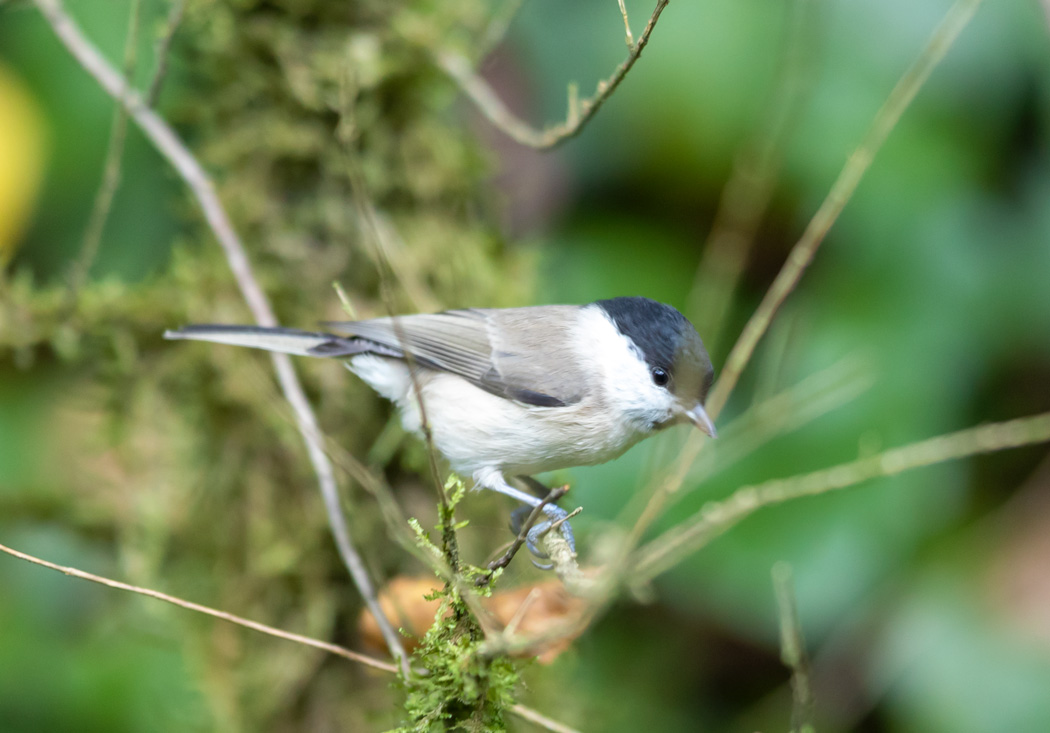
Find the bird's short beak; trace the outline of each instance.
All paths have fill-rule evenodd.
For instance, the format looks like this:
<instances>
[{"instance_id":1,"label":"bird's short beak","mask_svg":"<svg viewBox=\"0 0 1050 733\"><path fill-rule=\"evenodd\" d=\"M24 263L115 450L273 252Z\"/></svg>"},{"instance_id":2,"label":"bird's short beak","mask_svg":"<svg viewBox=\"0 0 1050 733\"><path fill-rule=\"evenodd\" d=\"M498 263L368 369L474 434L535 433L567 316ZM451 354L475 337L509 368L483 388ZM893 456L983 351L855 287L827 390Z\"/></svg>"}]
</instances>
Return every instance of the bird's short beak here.
<instances>
[{"instance_id":1,"label":"bird's short beak","mask_svg":"<svg viewBox=\"0 0 1050 733\"><path fill-rule=\"evenodd\" d=\"M690 421L704 433L713 438L717 438L717 431L712 421L701 404L698 404L691 409L686 411L685 414Z\"/></svg>"}]
</instances>

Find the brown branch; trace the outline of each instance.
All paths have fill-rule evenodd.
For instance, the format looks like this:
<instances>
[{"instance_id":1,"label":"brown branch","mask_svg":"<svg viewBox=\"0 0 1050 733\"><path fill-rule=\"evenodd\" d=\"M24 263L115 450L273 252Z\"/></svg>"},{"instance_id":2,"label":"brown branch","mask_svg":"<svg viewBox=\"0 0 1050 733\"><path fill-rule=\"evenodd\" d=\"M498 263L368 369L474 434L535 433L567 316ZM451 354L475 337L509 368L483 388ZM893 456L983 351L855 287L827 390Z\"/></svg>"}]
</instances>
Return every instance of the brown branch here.
<instances>
[{"instance_id":1,"label":"brown branch","mask_svg":"<svg viewBox=\"0 0 1050 733\"><path fill-rule=\"evenodd\" d=\"M570 85L568 110L566 120L541 130L534 128L510 111L492 88L473 68L469 60L463 56L449 51L439 51L435 53L436 62L461 88L486 118L497 128L522 145L537 149L549 149L577 135L594 116L616 89L641 55L661 14L670 0L658 0L643 32L636 42L629 45L628 56L609 77L598 82L595 94L583 100L578 100L574 85Z\"/></svg>"},{"instance_id":2,"label":"brown branch","mask_svg":"<svg viewBox=\"0 0 1050 733\"><path fill-rule=\"evenodd\" d=\"M901 78L876 116L863 141L850 157L826 198L796 245L731 351L720 376L707 401L707 412L714 419L719 415L736 383L781 305L797 284L832 226L852 196L882 145L927 79L973 16L982 0L957 0L936 29L919 57Z\"/></svg>"},{"instance_id":3,"label":"brown branch","mask_svg":"<svg viewBox=\"0 0 1050 733\"><path fill-rule=\"evenodd\" d=\"M399 669L395 665L379 660L341 646L302 635L286 631L158 591L129 584L67 566L60 565L0 544L0 551L22 560L60 572L66 575L163 601L185 609L213 617L268 635L321 650L388 673L396 673ZM515 704L509 708L512 713L537 724L555 733L579 733L575 729L553 720L526 706Z\"/></svg>"},{"instance_id":4,"label":"brown branch","mask_svg":"<svg viewBox=\"0 0 1050 733\"><path fill-rule=\"evenodd\" d=\"M174 168L189 188L201 207L207 222L223 250L236 282L256 322L264 326L277 326L277 321L268 300L253 275L244 246L235 231L216 193L211 179L183 142L165 120L148 107L140 93L133 89L125 78L109 64L64 10L58 0L33 0L60 40L77 61L113 99L120 103L153 145ZM355 584L378 623L392 655L401 661L403 672L409 673L407 658L397 632L386 617L379 605L375 589L363 560L353 545L350 529L342 515L333 468L325 453L316 418L287 355L274 353L271 357L283 393L295 412L296 421L318 481L328 519L339 553Z\"/></svg>"},{"instance_id":5,"label":"brown branch","mask_svg":"<svg viewBox=\"0 0 1050 733\"><path fill-rule=\"evenodd\" d=\"M740 488L723 501L709 503L696 514L639 550L636 569L639 579L648 580L666 571L728 529L760 509L794 499L821 494L853 486L875 478L895 475L909 470L975 455L1050 441L1050 412L1039 415L974 427L924 440L840 465L785 479L778 479Z\"/></svg>"},{"instance_id":6,"label":"brown branch","mask_svg":"<svg viewBox=\"0 0 1050 733\"><path fill-rule=\"evenodd\" d=\"M337 645L283 630L154 590L133 585L90 573L71 567L56 564L0 544L0 551L15 557L62 573L66 575L86 580L109 587L153 598L272 636L315 648L388 672L397 672L396 666Z\"/></svg>"}]
</instances>

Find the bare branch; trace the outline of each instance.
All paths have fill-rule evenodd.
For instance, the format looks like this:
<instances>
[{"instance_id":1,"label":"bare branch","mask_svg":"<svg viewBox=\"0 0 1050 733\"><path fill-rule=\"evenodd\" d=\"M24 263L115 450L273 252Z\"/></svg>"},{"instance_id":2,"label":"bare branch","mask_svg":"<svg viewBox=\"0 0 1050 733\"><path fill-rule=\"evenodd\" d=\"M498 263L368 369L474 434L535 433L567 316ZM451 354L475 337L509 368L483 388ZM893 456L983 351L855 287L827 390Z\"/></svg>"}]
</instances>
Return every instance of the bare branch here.
<instances>
[{"instance_id":1,"label":"bare branch","mask_svg":"<svg viewBox=\"0 0 1050 733\"><path fill-rule=\"evenodd\" d=\"M765 333L780 306L795 287L830 229L855 191L878 151L922 86L976 12L981 0L957 0L933 33L928 43L916 61L901 78L876 116L862 144L853 152L820 208L811 221L731 351L720 376L708 399L707 410L713 420L720 413L760 340Z\"/></svg>"},{"instance_id":2,"label":"bare branch","mask_svg":"<svg viewBox=\"0 0 1050 733\"><path fill-rule=\"evenodd\" d=\"M368 656L341 646L283 630L154 590L132 585L67 566L60 565L0 544L0 551L19 559L57 571L61 573L112 588L126 591L163 601L185 609L213 617L268 635L321 650L391 674L398 671L397 666ZM551 719L524 705L516 704L509 708L512 713L556 733L579 733L575 729Z\"/></svg>"},{"instance_id":3,"label":"bare branch","mask_svg":"<svg viewBox=\"0 0 1050 733\"><path fill-rule=\"evenodd\" d=\"M279 629L151 589L136 586L83 571L72 567L59 565L0 544L0 551L20 559L75 577L113 588L157 599L183 608L210 616L272 636L315 648L388 672L397 672L396 666L353 651L344 647Z\"/></svg>"},{"instance_id":4,"label":"bare branch","mask_svg":"<svg viewBox=\"0 0 1050 733\"><path fill-rule=\"evenodd\" d=\"M665 571L759 509L793 499L821 494L857 485L873 478L891 476L913 469L971 456L1050 441L1050 412L1039 415L979 426L935 437L829 468L785 479L778 479L740 488L724 501L709 503L699 512L638 551L637 573L641 579L648 580Z\"/></svg>"},{"instance_id":5,"label":"bare branch","mask_svg":"<svg viewBox=\"0 0 1050 733\"><path fill-rule=\"evenodd\" d=\"M447 51L438 51L435 55L438 65L457 82L464 92L492 124L520 144L537 149L550 149L578 134L616 89L641 55L661 14L670 0L658 0L656 5L643 32L636 43L630 44L628 56L607 79L599 81L595 92L592 96L574 103L571 91L569 109L565 121L541 130L534 128L510 111L487 82L474 71L470 61L461 55Z\"/></svg>"},{"instance_id":6,"label":"bare branch","mask_svg":"<svg viewBox=\"0 0 1050 733\"><path fill-rule=\"evenodd\" d=\"M625 40L629 51L634 49L634 38L630 26L629 19L624 0L618 0L619 9L625 26Z\"/></svg>"},{"instance_id":7,"label":"bare branch","mask_svg":"<svg viewBox=\"0 0 1050 733\"><path fill-rule=\"evenodd\" d=\"M720 431L719 442L706 450L700 451L701 442L691 443L684 449L680 457L655 483L656 488L648 498L643 510L631 513L638 517L630 535L630 541L635 545L655 519L685 494L679 490L687 482L695 486L741 461L773 439L791 432L826 414L857 397L871 386L873 379L865 363L857 357L850 357L806 378L796 385L762 402L752 406Z\"/></svg>"},{"instance_id":8,"label":"bare branch","mask_svg":"<svg viewBox=\"0 0 1050 733\"><path fill-rule=\"evenodd\" d=\"M277 322L269 302L254 277L245 250L224 209L206 172L167 122L147 106L141 95L110 65L65 12L58 0L33 0L58 37L78 62L110 96L121 104L154 146L182 177L201 207L208 223L224 252L236 282L256 322L264 326L276 326ZM315 416L287 355L274 353L271 356L282 391L294 410L299 430L303 437L311 463L317 476L330 527L340 554L363 598L377 620L392 655L401 661L403 672L408 673L407 657L397 633L379 606L375 590L362 558L353 546L350 530L341 511L334 472L325 452Z\"/></svg>"}]
</instances>

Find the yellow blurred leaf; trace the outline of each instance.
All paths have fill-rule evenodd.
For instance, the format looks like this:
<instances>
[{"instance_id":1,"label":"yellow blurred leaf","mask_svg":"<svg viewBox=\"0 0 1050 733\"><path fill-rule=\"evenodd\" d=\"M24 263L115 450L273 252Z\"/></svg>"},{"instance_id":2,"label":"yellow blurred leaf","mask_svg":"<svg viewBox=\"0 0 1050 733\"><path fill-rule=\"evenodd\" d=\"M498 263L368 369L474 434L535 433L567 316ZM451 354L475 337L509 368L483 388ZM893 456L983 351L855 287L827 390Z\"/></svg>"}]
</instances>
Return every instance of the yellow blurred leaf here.
<instances>
[{"instance_id":1,"label":"yellow blurred leaf","mask_svg":"<svg viewBox=\"0 0 1050 733\"><path fill-rule=\"evenodd\" d=\"M6 67L0 63L0 269L8 262L15 251L40 189L45 157L43 117L25 85Z\"/></svg>"}]
</instances>

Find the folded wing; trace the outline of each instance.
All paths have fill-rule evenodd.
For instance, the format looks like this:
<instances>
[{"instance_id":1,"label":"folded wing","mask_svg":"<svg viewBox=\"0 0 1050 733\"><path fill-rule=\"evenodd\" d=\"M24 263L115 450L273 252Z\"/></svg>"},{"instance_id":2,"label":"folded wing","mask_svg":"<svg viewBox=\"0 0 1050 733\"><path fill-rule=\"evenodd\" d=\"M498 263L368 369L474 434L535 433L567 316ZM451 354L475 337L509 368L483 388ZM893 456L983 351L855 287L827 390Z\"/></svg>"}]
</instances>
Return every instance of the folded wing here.
<instances>
[{"instance_id":1,"label":"folded wing","mask_svg":"<svg viewBox=\"0 0 1050 733\"><path fill-rule=\"evenodd\" d=\"M323 324L337 334L355 337L396 350L422 366L459 375L477 386L501 397L536 406L559 408L582 400L582 381L573 351L569 329L573 306L539 306L540 307L493 310L473 309L375 319L355 322Z\"/></svg>"}]
</instances>

